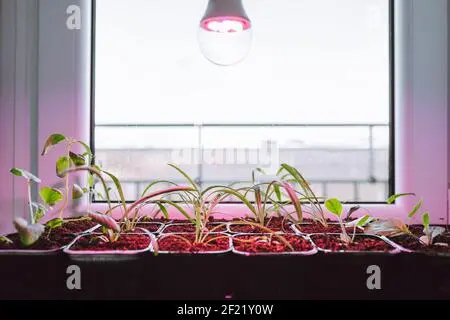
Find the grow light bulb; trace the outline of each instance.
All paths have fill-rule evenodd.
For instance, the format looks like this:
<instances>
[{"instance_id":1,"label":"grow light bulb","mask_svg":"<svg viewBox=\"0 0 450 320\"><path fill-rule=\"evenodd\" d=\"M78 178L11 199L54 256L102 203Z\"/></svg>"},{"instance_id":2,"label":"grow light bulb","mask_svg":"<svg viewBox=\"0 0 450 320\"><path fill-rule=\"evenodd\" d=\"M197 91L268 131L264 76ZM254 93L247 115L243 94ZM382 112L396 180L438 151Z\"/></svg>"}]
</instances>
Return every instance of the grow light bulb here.
<instances>
[{"instance_id":1,"label":"grow light bulb","mask_svg":"<svg viewBox=\"0 0 450 320\"><path fill-rule=\"evenodd\" d=\"M208 6L205 14L201 20L198 37L200 49L202 53L208 60L217 65L228 66L236 64L242 61L249 54L252 44L252 34L251 23L244 10L241 0L209 0Z\"/></svg>"}]
</instances>

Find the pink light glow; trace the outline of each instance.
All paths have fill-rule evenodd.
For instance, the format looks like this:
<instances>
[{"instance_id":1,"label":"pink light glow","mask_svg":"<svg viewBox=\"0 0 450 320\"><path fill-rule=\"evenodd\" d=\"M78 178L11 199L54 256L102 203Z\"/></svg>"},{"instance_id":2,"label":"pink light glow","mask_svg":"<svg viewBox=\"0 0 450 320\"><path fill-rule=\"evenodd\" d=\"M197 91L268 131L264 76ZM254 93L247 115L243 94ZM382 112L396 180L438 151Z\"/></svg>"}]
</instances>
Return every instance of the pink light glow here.
<instances>
[{"instance_id":1,"label":"pink light glow","mask_svg":"<svg viewBox=\"0 0 450 320\"><path fill-rule=\"evenodd\" d=\"M229 16L222 16L220 17L214 17L205 19L201 21L200 26L207 31L223 33L229 33L240 32L250 29L251 25L250 21L246 19L241 17Z\"/></svg>"}]
</instances>

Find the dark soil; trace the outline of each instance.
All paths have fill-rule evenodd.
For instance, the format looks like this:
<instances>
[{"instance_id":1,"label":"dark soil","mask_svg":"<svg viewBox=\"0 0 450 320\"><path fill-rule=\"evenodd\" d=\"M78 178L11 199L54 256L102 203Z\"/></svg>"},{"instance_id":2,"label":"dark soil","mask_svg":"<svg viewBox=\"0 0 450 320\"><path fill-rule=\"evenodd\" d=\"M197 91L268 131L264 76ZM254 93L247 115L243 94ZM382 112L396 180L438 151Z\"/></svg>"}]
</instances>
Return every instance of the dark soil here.
<instances>
[{"instance_id":1,"label":"dark soil","mask_svg":"<svg viewBox=\"0 0 450 320\"><path fill-rule=\"evenodd\" d=\"M434 243L447 243L449 246L442 246L438 245L426 246L421 243L418 239L412 236L408 235L402 235L390 238L393 241L406 249L423 252L430 253L450 253L450 236L446 236L442 235L438 236L434 239Z\"/></svg>"},{"instance_id":2,"label":"dark soil","mask_svg":"<svg viewBox=\"0 0 450 320\"><path fill-rule=\"evenodd\" d=\"M169 233L190 233L195 232L195 226L192 224L188 223L184 222L186 223L175 225L171 225L167 226L163 232L164 234ZM226 225L223 225L213 231L214 232L226 232L227 230ZM206 227L210 230L218 226L218 224L212 223L208 223Z\"/></svg>"},{"instance_id":3,"label":"dark soil","mask_svg":"<svg viewBox=\"0 0 450 320\"><path fill-rule=\"evenodd\" d=\"M166 224L172 223L173 220L162 218L153 218L149 216L143 216L140 220L140 222L156 222ZM184 222L186 222L185 220Z\"/></svg>"},{"instance_id":4,"label":"dark soil","mask_svg":"<svg viewBox=\"0 0 450 320\"><path fill-rule=\"evenodd\" d=\"M207 221L210 223L226 223L230 222L230 220L222 219L213 219L211 218ZM175 220L171 220L171 224L187 223L191 223L186 219L173 219Z\"/></svg>"},{"instance_id":5,"label":"dark soil","mask_svg":"<svg viewBox=\"0 0 450 320\"><path fill-rule=\"evenodd\" d=\"M130 230L124 230L123 227L121 232L122 234L135 233L146 233L143 229L142 231L143 227L140 225L142 224L137 224L137 225L134 229ZM97 232L103 231L103 227L99 227L98 229L94 230L94 232L99 233ZM105 231L106 233L106 230Z\"/></svg>"},{"instance_id":6,"label":"dark soil","mask_svg":"<svg viewBox=\"0 0 450 320\"><path fill-rule=\"evenodd\" d=\"M9 245L3 242L0 243L0 250L55 250L67 245L75 239L75 235L68 233L58 233L53 231L47 239L47 233L41 236L41 238L31 246L27 247L22 246L18 233L6 236L9 240L13 241L13 244Z\"/></svg>"},{"instance_id":7,"label":"dark soil","mask_svg":"<svg viewBox=\"0 0 450 320\"><path fill-rule=\"evenodd\" d=\"M230 249L229 238L226 234L219 234L209 235L204 243L200 243L192 244L195 240L195 236L192 234L180 234L172 236L168 234L164 236L158 240L159 251L165 251L185 253L207 252L220 251L224 251ZM181 237L187 240L187 242L177 237Z\"/></svg>"},{"instance_id":8,"label":"dark soil","mask_svg":"<svg viewBox=\"0 0 450 320\"><path fill-rule=\"evenodd\" d=\"M142 228L148 230L146 231L155 232L159 231L162 227L162 225L155 223L138 223L137 226L138 228Z\"/></svg>"},{"instance_id":9,"label":"dark soil","mask_svg":"<svg viewBox=\"0 0 450 320\"><path fill-rule=\"evenodd\" d=\"M265 227L271 230L276 232L281 231L287 233L295 233L290 227L291 223L289 220L277 217L274 218L266 220ZM258 227L249 225L235 225L231 224L230 227L231 232L236 233L266 233L267 231ZM247 220L254 223L256 223L255 220ZM243 220L234 220L238 222Z\"/></svg>"},{"instance_id":10,"label":"dark soil","mask_svg":"<svg viewBox=\"0 0 450 320\"><path fill-rule=\"evenodd\" d=\"M184 219L185 220L181 219L175 219L171 221L171 224L181 224L179 223L183 224L190 223L188 220Z\"/></svg>"},{"instance_id":11,"label":"dark soil","mask_svg":"<svg viewBox=\"0 0 450 320\"><path fill-rule=\"evenodd\" d=\"M97 225L97 223L88 218L85 219L76 221L65 220L62 226L55 229L53 232L64 233L69 233L78 234L84 232Z\"/></svg>"},{"instance_id":12,"label":"dark soil","mask_svg":"<svg viewBox=\"0 0 450 320\"><path fill-rule=\"evenodd\" d=\"M241 235L233 237L233 244L235 249L242 252L255 253L268 252L266 253L274 252L272 253L292 252L282 241L275 236L271 235ZM312 250L313 246L311 242L307 240L300 236L294 235L284 235L283 238L287 240L291 245L294 249L295 252L304 252Z\"/></svg>"},{"instance_id":13,"label":"dark soil","mask_svg":"<svg viewBox=\"0 0 450 320\"><path fill-rule=\"evenodd\" d=\"M134 229L133 232L137 232L136 228L140 228L145 229L150 232L152 232L154 233L158 231L162 228L162 226L161 224L148 222L144 223L139 222L136 225L135 231ZM139 231L138 233L140 233Z\"/></svg>"},{"instance_id":14,"label":"dark soil","mask_svg":"<svg viewBox=\"0 0 450 320\"><path fill-rule=\"evenodd\" d=\"M423 229L424 229L423 225L411 225L410 224L409 229L413 234L417 236L421 236L424 235ZM447 230L448 230L448 226L444 225L431 225L434 226L439 226L444 228ZM450 232L447 231L446 233L445 231L443 235Z\"/></svg>"},{"instance_id":15,"label":"dark soil","mask_svg":"<svg viewBox=\"0 0 450 320\"><path fill-rule=\"evenodd\" d=\"M424 227L421 225L410 225L409 228L410 231L414 234L418 236L420 236L424 234L423 231Z\"/></svg>"},{"instance_id":16,"label":"dark soil","mask_svg":"<svg viewBox=\"0 0 450 320\"><path fill-rule=\"evenodd\" d=\"M309 224L305 225L301 224L303 225L297 225L296 228L301 232L306 234L321 233L341 233L341 226L338 224L330 224L326 227L320 224ZM349 227L345 229L350 233L348 234L353 234L354 230L354 228L353 227ZM363 233L363 230L359 228L356 228L356 233Z\"/></svg>"},{"instance_id":17,"label":"dark soil","mask_svg":"<svg viewBox=\"0 0 450 320\"><path fill-rule=\"evenodd\" d=\"M369 236L357 235L353 243L349 244L345 244L340 240L340 236L335 234L327 234L321 235L317 234L315 235L311 235L311 238L318 248L335 251L345 250L346 251L360 251L381 252L385 252L392 251L394 248L389 244L382 240L375 237Z\"/></svg>"},{"instance_id":18,"label":"dark soil","mask_svg":"<svg viewBox=\"0 0 450 320\"><path fill-rule=\"evenodd\" d=\"M80 237L76 242L70 249L74 251L81 251L85 250L94 251L103 251L116 250L120 251L135 250L142 250L147 248L150 244L151 240L149 236L145 234L122 234L118 240L114 242L105 242L97 237L101 234L92 234Z\"/></svg>"},{"instance_id":19,"label":"dark soil","mask_svg":"<svg viewBox=\"0 0 450 320\"><path fill-rule=\"evenodd\" d=\"M227 232L227 225L224 224L229 222L215 222L217 221L211 223L207 223L207 227L209 231L210 230L214 229L215 230L212 232ZM224 225L219 225L222 223ZM215 229L213 228L217 228ZM219 226L221 227L218 227Z\"/></svg>"}]
</instances>

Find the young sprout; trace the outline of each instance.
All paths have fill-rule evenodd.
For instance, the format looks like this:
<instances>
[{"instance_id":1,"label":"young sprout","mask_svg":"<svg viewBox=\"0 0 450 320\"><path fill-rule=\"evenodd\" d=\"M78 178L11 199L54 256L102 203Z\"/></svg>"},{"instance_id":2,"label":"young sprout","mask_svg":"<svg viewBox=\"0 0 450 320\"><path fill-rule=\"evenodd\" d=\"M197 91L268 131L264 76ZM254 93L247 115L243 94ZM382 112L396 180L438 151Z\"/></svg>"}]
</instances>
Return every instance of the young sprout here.
<instances>
[{"instance_id":1,"label":"young sprout","mask_svg":"<svg viewBox=\"0 0 450 320\"><path fill-rule=\"evenodd\" d=\"M370 217L369 215L366 215L357 220L353 225L353 233L351 238L347 232L346 227L343 221L342 217L343 211L343 207L342 202L335 198L325 200L325 206L329 211L331 213L335 215L338 219L341 229L340 240L346 244L350 244L354 241L356 234L356 228L360 227L364 225L369 221Z\"/></svg>"},{"instance_id":2,"label":"young sprout","mask_svg":"<svg viewBox=\"0 0 450 320\"><path fill-rule=\"evenodd\" d=\"M365 229L366 234L373 234L386 236L391 237L406 234L411 236L417 238L410 230L407 224L402 221L402 220L394 218L383 220L378 220L371 222ZM419 199L417 202L409 212L408 215L408 219L412 219L421 208L423 204L423 199ZM399 198L408 196L412 196L416 197L414 193L404 193L400 194L395 194L388 198L387 203L392 204ZM428 213L425 214L428 216Z\"/></svg>"},{"instance_id":3,"label":"young sprout","mask_svg":"<svg viewBox=\"0 0 450 320\"><path fill-rule=\"evenodd\" d=\"M436 226L430 226L430 217L428 212L425 212L422 217L422 223L424 228L423 231L425 235L421 236L419 239L424 246L439 245L443 245L447 246L447 244L434 243L434 239L445 232L445 228L444 227Z\"/></svg>"},{"instance_id":4,"label":"young sprout","mask_svg":"<svg viewBox=\"0 0 450 320\"><path fill-rule=\"evenodd\" d=\"M282 164L277 174L283 182L284 180L283 186L295 208L298 222L301 222L303 218L303 214L302 205L309 209L308 213L315 222L319 223L325 227L327 226L327 220L324 213L319 199L312 190L309 184L300 172L295 168L287 164ZM291 183L299 186L300 190L298 191L291 187ZM296 194L300 195L297 198Z\"/></svg>"},{"instance_id":5,"label":"young sprout","mask_svg":"<svg viewBox=\"0 0 450 320\"><path fill-rule=\"evenodd\" d=\"M39 223L49 208L45 205L52 206L58 203L62 198L62 193L57 189L49 187L41 188L39 192L41 198L44 203L34 202L31 195L31 183L40 183L41 180L29 172L25 170L17 168L14 168L9 171L13 175L25 178L27 182L29 217L29 221L19 217L14 219L13 223L19 235L21 243L25 246L30 246L38 240L45 231L45 226ZM46 225L50 231L54 228L62 225L54 220L50 220ZM2 237L3 242L11 243L11 241L6 241L7 237Z\"/></svg>"},{"instance_id":6,"label":"young sprout","mask_svg":"<svg viewBox=\"0 0 450 320\"><path fill-rule=\"evenodd\" d=\"M190 186L190 190L182 190L176 193L182 200L184 205L188 206L190 210L187 210L174 201L166 199L159 199L156 203L163 212L167 212L165 205L169 205L173 207L178 211L189 221L195 225L195 238L194 243L203 243L211 232L218 230L227 224L221 224L208 231L207 224L216 212L216 208L222 198L221 188L226 188L228 187L218 185L216 186L211 186L203 190L194 180L192 177L175 164L169 164L169 166L173 168L184 177ZM190 240L184 239L188 242ZM209 242L214 240L208 240Z\"/></svg>"},{"instance_id":7,"label":"young sprout","mask_svg":"<svg viewBox=\"0 0 450 320\"><path fill-rule=\"evenodd\" d=\"M168 164L173 168L179 172L188 182L193 190L186 190L176 193L182 200L184 205L188 206L188 210L176 202L166 199L161 199L156 202L165 211L165 205L170 205L176 209L189 221L195 225L195 236L192 241L184 236L171 234L163 235L160 240L169 237L173 237L181 240L191 247L200 244L206 244L227 237L222 235L211 236L218 230L227 224L220 224L210 229L207 228L207 224L212 216L217 213L216 209L217 205L227 197L231 195L239 198L256 213L257 221L261 221L266 215L262 214L265 209L265 204L263 204L262 197L266 197L264 193L258 188L243 188L248 191L254 191L257 199L257 206L259 209L255 209L247 199L238 190L234 189L230 186L222 186L218 185L209 187L203 190L187 173L177 166L173 164ZM260 227L260 224L248 222L242 222L242 224L250 225ZM273 232L266 228L261 228L270 233ZM152 185L159 183L154 181L146 190Z\"/></svg>"},{"instance_id":8,"label":"young sprout","mask_svg":"<svg viewBox=\"0 0 450 320\"><path fill-rule=\"evenodd\" d=\"M17 168L11 168L10 173L16 176L25 178L25 179L27 183L27 190L29 210L29 215L30 219L29 220L31 224L35 224L35 219L34 215L33 204L31 193L32 183L34 182L38 184L42 181L37 177L31 173L25 170Z\"/></svg>"},{"instance_id":9,"label":"young sprout","mask_svg":"<svg viewBox=\"0 0 450 320\"><path fill-rule=\"evenodd\" d=\"M93 159L93 155L89 146L85 143L79 140L57 133L49 136L44 145L41 156L47 155L52 148L58 144L65 143L66 150L64 155L59 157L56 162L56 173L58 177L64 179L64 191L65 195L63 204L59 210L58 215L59 219L62 219L63 212L67 208L70 195L70 188L72 191L72 198L73 200L81 198L85 193L89 193L91 191L93 184L92 176L88 177L89 188L84 188L74 183L71 188L69 184L69 176L65 172L70 169L76 167L81 167L87 165L91 165ZM84 148L84 153L80 154L73 152L73 146L77 144L80 145Z\"/></svg>"},{"instance_id":10,"label":"young sprout","mask_svg":"<svg viewBox=\"0 0 450 320\"><path fill-rule=\"evenodd\" d=\"M112 174L103 170L99 170L98 167L92 166L85 167L78 167L70 169L63 173L66 174L82 171L87 171L99 178L105 192L108 206L108 210L104 213L94 212L89 212L89 218L103 226L103 230L108 236L107 240L113 242L118 240L122 232L130 231L130 225L135 225L135 222L129 224L125 223L129 218L130 215L144 205L157 196L184 191L192 191L194 188L188 187L178 186L157 191L142 197L134 202L129 206L127 205L119 179ZM111 178L118 190L121 200L119 207L122 207L122 216L119 222L122 222L122 229L116 220L111 217L112 212L114 209L106 182L102 174L105 174ZM132 218L137 220L137 214Z\"/></svg>"},{"instance_id":11,"label":"young sprout","mask_svg":"<svg viewBox=\"0 0 450 320\"><path fill-rule=\"evenodd\" d=\"M93 166L85 166L81 167L69 168L61 173L67 178L71 173L77 172L86 171L93 175L97 176L100 180L102 184L103 188L105 192L108 206L108 211L104 214L89 212L88 211L88 215L93 221L98 223L103 226L103 232L109 236L105 239L112 242L118 240L120 233L120 227L117 229L116 227L117 223L111 216L113 209L109 192L106 182L102 175L102 173L97 167Z\"/></svg>"},{"instance_id":12,"label":"young sprout","mask_svg":"<svg viewBox=\"0 0 450 320\"><path fill-rule=\"evenodd\" d=\"M276 188L279 188L279 184L276 180L269 183L261 183L248 187L244 187L236 189L229 187L224 187L216 191L222 194L222 200L230 196L235 197L245 205L253 216L256 223L252 223L251 225L259 228L266 227L270 222L270 218L276 213L280 214L280 210L284 210L283 205L272 199L272 195L276 192ZM253 204L248 198L249 194L253 194L255 200ZM246 224L246 221L242 221L242 224Z\"/></svg>"}]
</instances>

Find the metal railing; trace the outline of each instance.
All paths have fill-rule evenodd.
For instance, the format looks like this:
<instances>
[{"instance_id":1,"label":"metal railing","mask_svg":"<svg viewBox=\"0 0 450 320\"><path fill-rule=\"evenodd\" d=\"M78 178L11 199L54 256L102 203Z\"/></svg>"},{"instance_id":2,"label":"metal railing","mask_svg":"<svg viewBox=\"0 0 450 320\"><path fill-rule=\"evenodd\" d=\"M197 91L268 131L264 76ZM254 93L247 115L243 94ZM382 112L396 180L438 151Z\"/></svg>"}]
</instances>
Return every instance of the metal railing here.
<instances>
[{"instance_id":1,"label":"metal railing","mask_svg":"<svg viewBox=\"0 0 450 320\"><path fill-rule=\"evenodd\" d=\"M248 124L244 123L240 124L211 123L195 124L189 123L175 124L99 124L95 125L95 129L109 128L107 129L115 128L119 130L134 128L192 128L197 130L197 138L196 145L199 159L203 160L203 156L205 152L204 143L204 132L206 128L287 128L291 127L300 128L364 128L367 132L367 147L349 148L339 148L333 147L332 151L366 150L368 153L368 166L367 179L312 179L308 181L313 184L320 185L324 196L328 196L328 190L330 185L335 184L347 184L353 188L353 200L357 201L361 200L359 194L360 186L369 183L375 183L382 184L386 195L389 193L388 179L376 178L375 169L375 164L374 129L379 127L384 128L389 128L389 124L376 124L372 123L354 124L300 124L302 123L266 124L262 123L256 124ZM198 161L195 180L201 185L214 184L228 184L233 181L217 180L207 180L204 176L204 171L205 163L202 161ZM127 177L123 177L124 183L135 185L135 196L138 197L140 192L139 186L147 182L147 180L139 179L127 179ZM328 150L327 148L310 146L306 148L301 148L302 151L309 150ZM122 150L119 148L97 148L103 153L116 150ZM387 151L388 147L380 149ZM139 149L140 153L146 150ZM151 152L156 152L156 149L152 149ZM133 150L126 149L130 152ZM386 162L386 166L390 165Z\"/></svg>"}]
</instances>

